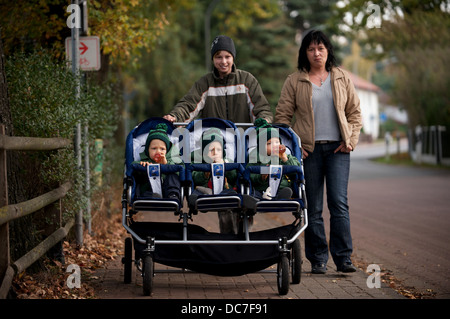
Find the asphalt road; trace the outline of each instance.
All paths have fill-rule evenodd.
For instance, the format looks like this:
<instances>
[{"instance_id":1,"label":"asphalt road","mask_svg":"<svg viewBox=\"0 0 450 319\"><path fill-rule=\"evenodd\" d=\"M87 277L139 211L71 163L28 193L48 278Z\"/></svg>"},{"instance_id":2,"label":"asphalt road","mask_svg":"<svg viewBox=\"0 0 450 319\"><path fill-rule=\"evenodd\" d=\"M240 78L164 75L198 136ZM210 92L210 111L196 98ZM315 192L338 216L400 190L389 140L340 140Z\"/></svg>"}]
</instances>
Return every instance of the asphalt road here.
<instances>
[{"instance_id":1,"label":"asphalt road","mask_svg":"<svg viewBox=\"0 0 450 319\"><path fill-rule=\"evenodd\" d=\"M450 169L425 168L379 164L368 159L373 156L384 156L386 150L383 144L359 145L352 155L349 191L351 226L355 256L370 264L376 264L402 282L404 286L413 288L427 294L433 294L437 298L450 298L450 251L448 247L450 240L450 209L448 204L450 184ZM403 142L402 150L407 146Z\"/></svg>"}]
</instances>

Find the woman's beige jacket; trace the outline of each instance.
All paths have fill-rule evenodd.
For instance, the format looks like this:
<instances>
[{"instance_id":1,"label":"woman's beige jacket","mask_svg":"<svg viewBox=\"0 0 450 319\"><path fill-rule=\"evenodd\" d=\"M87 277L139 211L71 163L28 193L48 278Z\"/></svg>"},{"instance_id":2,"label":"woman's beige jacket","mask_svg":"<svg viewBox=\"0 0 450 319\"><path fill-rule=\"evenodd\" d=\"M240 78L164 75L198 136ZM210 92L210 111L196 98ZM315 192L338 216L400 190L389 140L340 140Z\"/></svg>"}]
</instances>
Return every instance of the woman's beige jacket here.
<instances>
[{"instance_id":1,"label":"woman's beige jacket","mask_svg":"<svg viewBox=\"0 0 450 319\"><path fill-rule=\"evenodd\" d=\"M312 104L312 83L310 82L308 73L301 71L297 71L287 77L281 92L275 115L275 123L282 123L291 126L296 133L300 136L303 148L311 153L314 150L315 140L314 114ZM359 98L356 93L354 85L346 72L340 68L334 67L331 71L331 82L334 104L336 109L340 130L342 140L345 141L346 146L350 145L354 150L358 141L361 128L362 128L362 121Z\"/></svg>"}]
</instances>

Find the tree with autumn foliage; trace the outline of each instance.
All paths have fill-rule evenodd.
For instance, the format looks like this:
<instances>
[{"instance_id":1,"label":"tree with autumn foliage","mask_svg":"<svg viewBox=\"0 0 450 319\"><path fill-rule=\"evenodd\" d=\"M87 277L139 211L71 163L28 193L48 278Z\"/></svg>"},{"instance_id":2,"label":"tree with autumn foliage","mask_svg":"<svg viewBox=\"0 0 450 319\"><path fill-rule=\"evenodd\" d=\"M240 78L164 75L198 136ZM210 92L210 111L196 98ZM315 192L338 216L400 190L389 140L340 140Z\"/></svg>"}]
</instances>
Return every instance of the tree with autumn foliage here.
<instances>
[{"instance_id":1,"label":"tree with autumn foliage","mask_svg":"<svg viewBox=\"0 0 450 319\"><path fill-rule=\"evenodd\" d=\"M366 56L377 61L383 61L385 72L394 78L394 83L391 87L390 94L393 100L408 111L410 126L422 125L426 126L433 125L450 126L450 75L446 67L450 62L450 4L448 0L427 0L391 1L379 0L373 1L369 4L363 0L350 0L335 7L336 16L328 23L336 27L336 33L340 33L362 42Z\"/></svg>"},{"instance_id":2,"label":"tree with autumn foliage","mask_svg":"<svg viewBox=\"0 0 450 319\"><path fill-rule=\"evenodd\" d=\"M114 1L104 0L93 0L88 2L88 20L89 26L88 35L94 35L99 36L101 40L102 54L111 56L112 62L122 65L127 65L135 55L138 55L141 48L152 48L164 29L170 23L165 17L169 11L190 5L188 0L118 0ZM2 35L5 54L9 55L13 51L29 49L33 47L42 47L51 48L56 56L60 56L64 51L64 38L70 36L71 32L66 23L67 18L71 12L66 12L71 1L63 0L43 0L13 1L1 0L0 19L3 31Z\"/></svg>"}]
</instances>

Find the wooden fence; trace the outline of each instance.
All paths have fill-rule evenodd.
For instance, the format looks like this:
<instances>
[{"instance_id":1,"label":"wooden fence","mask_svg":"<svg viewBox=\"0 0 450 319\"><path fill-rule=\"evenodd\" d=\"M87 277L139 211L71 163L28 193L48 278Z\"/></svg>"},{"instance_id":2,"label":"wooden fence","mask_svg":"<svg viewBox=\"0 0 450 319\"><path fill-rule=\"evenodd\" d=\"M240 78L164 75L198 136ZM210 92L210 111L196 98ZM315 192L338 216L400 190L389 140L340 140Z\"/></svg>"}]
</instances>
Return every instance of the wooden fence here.
<instances>
[{"instance_id":1,"label":"wooden fence","mask_svg":"<svg viewBox=\"0 0 450 319\"><path fill-rule=\"evenodd\" d=\"M410 155L414 162L419 163L426 163L434 165L443 165L450 166L450 131L449 127L437 125L433 126L416 126L414 130L409 130L409 149Z\"/></svg>"},{"instance_id":2,"label":"wooden fence","mask_svg":"<svg viewBox=\"0 0 450 319\"><path fill-rule=\"evenodd\" d=\"M63 228L61 222L62 218L60 208L57 213L57 217L54 221L53 229L57 229L33 249L11 264L10 258L9 235L9 227L8 222L30 214L45 208L55 214L55 206L51 204L61 200L71 188L73 184L69 181L64 183L59 187L47 193L27 201L21 203L8 205L7 161L6 150L39 151L54 150L72 146L72 140L61 138L44 138L22 137L14 137L5 135L5 131L4 126L0 124L0 299L5 299L11 286L14 275L23 271L46 253L51 248L56 244L65 238L72 227L76 223L74 219L69 220Z\"/></svg>"}]
</instances>

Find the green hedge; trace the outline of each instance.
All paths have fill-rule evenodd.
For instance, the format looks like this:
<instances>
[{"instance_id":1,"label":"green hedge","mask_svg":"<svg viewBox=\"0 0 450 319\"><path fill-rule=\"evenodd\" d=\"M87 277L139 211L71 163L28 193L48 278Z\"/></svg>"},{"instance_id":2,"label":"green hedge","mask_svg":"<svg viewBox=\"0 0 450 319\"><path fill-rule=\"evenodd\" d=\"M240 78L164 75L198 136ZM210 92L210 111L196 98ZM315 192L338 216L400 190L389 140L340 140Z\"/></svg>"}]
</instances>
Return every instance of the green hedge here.
<instances>
[{"instance_id":1,"label":"green hedge","mask_svg":"<svg viewBox=\"0 0 450 319\"><path fill-rule=\"evenodd\" d=\"M61 137L73 139L77 122L89 127L90 150L94 149L94 139L102 139L105 145L115 144L107 142L113 138L119 119L118 114L118 105L121 96L115 92L113 86L108 84L98 85L89 80L81 79L82 87L80 99L75 99L76 80L66 62L57 60L48 52L41 50L30 53L19 53L7 58L6 69L10 100L10 104L15 136L47 137ZM23 169L22 176L27 179L26 186L30 196L35 196L54 188L62 181L69 180L76 181L74 189L78 186L83 186L84 178L76 167L76 161L73 148L48 152L32 152L22 153L27 162ZM71 215L84 205L86 197L81 199L72 190L64 202L65 216ZM100 160L92 150L90 156L91 169L96 166L96 161ZM108 153L110 149L106 148L102 151L104 158L112 159L116 157Z\"/></svg>"}]
</instances>

